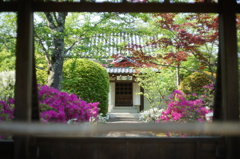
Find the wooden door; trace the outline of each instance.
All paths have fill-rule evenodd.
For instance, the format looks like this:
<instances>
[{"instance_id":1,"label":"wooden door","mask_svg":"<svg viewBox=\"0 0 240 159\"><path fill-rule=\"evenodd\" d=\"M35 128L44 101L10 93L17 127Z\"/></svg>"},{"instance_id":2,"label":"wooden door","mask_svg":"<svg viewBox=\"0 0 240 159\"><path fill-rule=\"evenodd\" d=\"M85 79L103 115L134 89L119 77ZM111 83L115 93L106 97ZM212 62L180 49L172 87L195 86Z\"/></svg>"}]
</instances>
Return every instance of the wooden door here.
<instances>
[{"instance_id":1,"label":"wooden door","mask_svg":"<svg viewBox=\"0 0 240 159\"><path fill-rule=\"evenodd\" d=\"M132 106L133 102L132 99L133 101L132 88L132 83L116 83L116 89L115 102L115 106Z\"/></svg>"}]
</instances>

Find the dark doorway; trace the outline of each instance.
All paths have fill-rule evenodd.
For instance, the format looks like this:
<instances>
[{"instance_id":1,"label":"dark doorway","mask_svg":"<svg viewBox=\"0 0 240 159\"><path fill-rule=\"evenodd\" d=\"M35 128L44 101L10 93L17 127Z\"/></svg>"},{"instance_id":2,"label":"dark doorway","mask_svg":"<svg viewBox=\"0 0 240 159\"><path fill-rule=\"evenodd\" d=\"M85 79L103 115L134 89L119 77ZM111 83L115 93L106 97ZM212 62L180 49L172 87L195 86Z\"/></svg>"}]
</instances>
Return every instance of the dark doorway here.
<instances>
[{"instance_id":1,"label":"dark doorway","mask_svg":"<svg viewBox=\"0 0 240 159\"><path fill-rule=\"evenodd\" d=\"M133 103L132 99L133 101L132 92L132 83L116 83L116 89L115 102L115 106L132 106Z\"/></svg>"}]
</instances>

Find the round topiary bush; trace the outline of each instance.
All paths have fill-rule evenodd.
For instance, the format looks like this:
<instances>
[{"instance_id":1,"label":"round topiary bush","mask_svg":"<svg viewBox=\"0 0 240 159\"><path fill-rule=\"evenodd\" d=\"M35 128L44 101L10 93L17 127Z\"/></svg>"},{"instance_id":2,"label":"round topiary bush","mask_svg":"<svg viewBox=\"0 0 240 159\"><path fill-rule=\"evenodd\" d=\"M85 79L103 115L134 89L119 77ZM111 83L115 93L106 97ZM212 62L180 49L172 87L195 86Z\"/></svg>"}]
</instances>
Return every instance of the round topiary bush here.
<instances>
[{"instance_id":1,"label":"round topiary bush","mask_svg":"<svg viewBox=\"0 0 240 159\"><path fill-rule=\"evenodd\" d=\"M198 93L202 91L202 87L214 82L209 78L211 77L209 77L203 73L197 72L195 72L191 74L185 78L184 79L180 84L179 89L180 90L181 90L185 93L187 94L192 93ZM204 72L206 73L210 75L210 73L208 72Z\"/></svg>"},{"instance_id":2,"label":"round topiary bush","mask_svg":"<svg viewBox=\"0 0 240 159\"><path fill-rule=\"evenodd\" d=\"M109 77L107 72L106 69L99 64L95 62L85 59L69 59L64 62L64 79L62 83L62 87L64 91L78 95L78 97L85 101L93 103L94 102L99 102L100 104L98 105L100 109L99 112L104 114L103 115L107 114L108 108L108 103L109 81Z\"/></svg>"}]
</instances>

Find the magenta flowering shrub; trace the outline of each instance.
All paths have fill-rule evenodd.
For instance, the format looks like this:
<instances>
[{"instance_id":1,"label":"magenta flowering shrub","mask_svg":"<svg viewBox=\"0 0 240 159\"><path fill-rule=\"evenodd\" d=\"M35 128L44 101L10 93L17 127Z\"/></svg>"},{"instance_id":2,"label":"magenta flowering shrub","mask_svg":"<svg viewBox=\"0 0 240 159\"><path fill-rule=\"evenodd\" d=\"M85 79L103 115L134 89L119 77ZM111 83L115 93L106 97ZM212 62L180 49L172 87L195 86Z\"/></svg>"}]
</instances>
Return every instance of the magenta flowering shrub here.
<instances>
[{"instance_id":1,"label":"magenta flowering shrub","mask_svg":"<svg viewBox=\"0 0 240 159\"><path fill-rule=\"evenodd\" d=\"M66 123L71 120L74 120L74 122L88 122L94 118L94 119L98 117L99 113L98 102L94 103L88 103L85 101L80 99L74 94L70 94L63 92L61 92L56 89L43 85L45 86L38 86L39 90L39 98L40 116L40 120L45 123L50 122L55 122ZM3 121L11 121L14 117L14 99L10 98L9 98L7 102L3 101L0 101L0 122ZM6 136L0 135L0 140L3 139L9 139L12 137L10 136Z\"/></svg>"},{"instance_id":2,"label":"magenta flowering shrub","mask_svg":"<svg viewBox=\"0 0 240 159\"><path fill-rule=\"evenodd\" d=\"M212 84L208 84L210 85L202 86L202 87L204 94L199 95L199 99L203 100L205 106L207 106L211 109L213 109L214 97L214 85Z\"/></svg>"},{"instance_id":3,"label":"magenta flowering shrub","mask_svg":"<svg viewBox=\"0 0 240 159\"><path fill-rule=\"evenodd\" d=\"M9 98L7 102L3 101L0 101L0 122L5 121L11 121L13 119L14 107L14 99L10 98ZM10 136L0 135L0 140L5 139L10 139Z\"/></svg>"},{"instance_id":4,"label":"magenta flowering shrub","mask_svg":"<svg viewBox=\"0 0 240 159\"><path fill-rule=\"evenodd\" d=\"M92 118L96 118L98 115L99 108L98 107L99 102L93 103L88 103L85 101L80 99L74 94L69 94L65 92L61 92L56 89L43 85L45 86L38 86L39 90L39 100L40 114L40 118L42 122L57 122L66 123L70 120L74 120L76 122L87 122ZM8 121L13 119L14 111L14 99L9 98L8 102L0 101L0 122L3 121Z\"/></svg>"},{"instance_id":5,"label":"magenta flowering shrub","mask_svg":"<svg viewBox=\"0 0 240 159\"><path fill-rule=\"evenodd\" d=\"M98 113L98 102L94 103L88 103L85 101L80 99L74 94L69 94L65 92L60 92L56 89L43 85L45 86L39 86L39 97L40 113L40 117L43 122L60 122L65 123L73 119L77 122L84 122L88 121L92 117L97 117Z\"/></svg>"},{"instance_id":6,"label":"magenta flowering shrub","mask_svg":"<svg viewBox=\"0 0 240 159\"><path fill-rule=\"evenodd\" d=\"M201 122L206 120L206 114L210 112L204 105L204 103L201 99L189 100L186 99L186 95L181 92L182 91L176 90L175 90L167 102L168 108L163 111L161 116L159 118L158 122L162 121L164 122L171 121L175 121L183 123L186 122L193 121L197 121L195 120L201 121Z\"/></svg>"},{"instance_id":7,"label":"magenta flowering shrub","mask_svg":"<svg viewBox=\"0 0 240 159\"><path fill-rule=\"evenodd\" d=\"M0 101L0 122L3 121L11 121L13 119L14 107L14 99L10 98L9 98L7 102L3 101Z\"/></svg>"}]
</instances>

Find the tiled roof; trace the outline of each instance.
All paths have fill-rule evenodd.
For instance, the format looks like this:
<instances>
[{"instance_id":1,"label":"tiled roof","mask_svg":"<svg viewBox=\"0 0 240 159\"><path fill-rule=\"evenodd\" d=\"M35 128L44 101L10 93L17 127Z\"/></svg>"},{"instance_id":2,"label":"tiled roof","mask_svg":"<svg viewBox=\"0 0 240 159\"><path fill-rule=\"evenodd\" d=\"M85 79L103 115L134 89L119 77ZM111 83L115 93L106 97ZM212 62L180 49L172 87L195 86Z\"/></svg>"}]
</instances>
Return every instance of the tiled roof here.
<instances>
[{"instance_id":1,"label":"tiled roof","mask_svg":"<svg viewBox=\"0 0 240 159\"><path fill-rule=\"evenodd\" d=\"M85 48L87 48L87 52L81 51L83 52L79 53L81 57L89 57L96 56L105 57L109 57L116 54L123 53L127 55L131 55L131 52L128 50L124 50L123 47L125 45L135 45L136 43L135 49L140 49L140 45L146 47L141 47L142 50L146 53L151 53L157 50L157 47L152 45L148 46L147 45L146 43L152 40L157 39L158 39L158 35L157 35L153 37L136 35L136 34L125 33L121 32L123 33L102 34L97 34L90 38L82 38L82 41L80 41L81 45Z\"/></svg>"},{"instance_id":2,"label":"tiled roof","mask_svg":"<svg viewBox=\"0 0 240 159\"><path fill-rule=\"evenodd\" d=\"M130 74L135 73L135 70L133 68L125 67L106 67L107 72L110 74L121 74L119 73L124 74ZM152 71L159 72L159 69L153 68L152 67Z\"/></svg>"},{"instance_id":3,"label":"tiled roof","mask_svg":"<svg viewBox=\"0 0 240 159\"><path fill-rule=\"evenodd\" d=\"M125 72L125 74L129 73L132 74L130 73L135 73L135 70L133 68L125 67L106 67L107 72L110 74L111 73L115 73L116 74L120 73L124 74Z\"/></svg>"}]
</instances>

